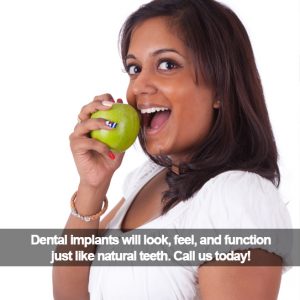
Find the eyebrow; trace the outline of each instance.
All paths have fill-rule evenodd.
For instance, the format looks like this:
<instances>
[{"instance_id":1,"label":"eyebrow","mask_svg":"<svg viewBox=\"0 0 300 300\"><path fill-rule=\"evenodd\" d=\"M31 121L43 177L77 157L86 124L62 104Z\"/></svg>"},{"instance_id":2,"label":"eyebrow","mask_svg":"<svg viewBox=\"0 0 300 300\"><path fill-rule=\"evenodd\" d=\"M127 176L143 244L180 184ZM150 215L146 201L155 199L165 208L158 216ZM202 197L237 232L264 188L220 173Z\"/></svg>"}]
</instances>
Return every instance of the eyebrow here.
<instances>
[{"instance_id":1,"label":"eyebrow","mask_svg":"<svg viewBox=\"0 0 300 300\"><path fill-rule=\"evenodd\" d=\"M177 54L183 57L184 57L181 53L176 50L172 48L161 48L163 49L159 49L155 51L150 55L152 56L156 56L163 53L168 52L172 52ZM125 60L130 59L136 59L136 57L132 54L128 54L125 59Z\"/></svg>"}]
</instances>

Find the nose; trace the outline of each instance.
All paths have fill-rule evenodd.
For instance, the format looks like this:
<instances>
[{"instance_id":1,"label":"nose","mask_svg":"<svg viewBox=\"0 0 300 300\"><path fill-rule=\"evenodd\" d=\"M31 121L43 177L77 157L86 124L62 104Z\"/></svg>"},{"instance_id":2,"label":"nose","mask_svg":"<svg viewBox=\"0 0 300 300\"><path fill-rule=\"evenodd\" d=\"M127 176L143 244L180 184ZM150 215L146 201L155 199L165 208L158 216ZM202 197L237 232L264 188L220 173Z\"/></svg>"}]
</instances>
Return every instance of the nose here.
<instances>
[{"instance_id":1,"label":"nose","mask_svg":"<svg viewBox=\"0 0 300 300\"><path fill-rule=\"evenodd\" d=\"M155 75L151 70L143 68L140 72L133 80L131 84L132 93L136 96L148 94L149 95L155 94L157 91L157 87L155 81Z\"/></svg>"}]
</instances>

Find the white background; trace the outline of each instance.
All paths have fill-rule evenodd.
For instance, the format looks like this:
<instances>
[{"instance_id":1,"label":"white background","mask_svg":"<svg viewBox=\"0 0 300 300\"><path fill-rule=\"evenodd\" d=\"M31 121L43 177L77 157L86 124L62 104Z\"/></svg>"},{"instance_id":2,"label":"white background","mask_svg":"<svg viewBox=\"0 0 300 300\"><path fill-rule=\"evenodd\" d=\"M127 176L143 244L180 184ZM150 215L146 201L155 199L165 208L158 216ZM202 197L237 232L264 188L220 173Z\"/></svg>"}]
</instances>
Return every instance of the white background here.
<instances>
[{"instance_id":1,"label":"white background","mask_svg":"<svg viewBox=\"0 0 300 300\"><path fill-rule=\"evenodd\" d=\"M77 187L78 177L69 148L68 137L76 123L78 111L96 95L109 92L116 98L125 98L127 75L123 72L118 47L118 33L122 23L129 14L146 1L138 0L83 1L75 0L26 0L0 0L0 128L1 132L0 157L0 228L62 228L69 213L69 198ZM299 55L300 51L299 0L278 1L244 0L224 0L240 17L247 29L251 39L263 84L269 112L280 154L280 164L282 175L281 194L289 209L295 227L300 227L299 186L300 148ZM0 299L52 299L51 267L11 268L0 267ZM111 207L122 196L121 189L124 177L130 171L146 158L137 145L126 153L123 165L114 176L108 195ZM300 298L299 279L299 268L293 268L283 276L279 300L295 300Z\"/></svg>"}]
</instances>

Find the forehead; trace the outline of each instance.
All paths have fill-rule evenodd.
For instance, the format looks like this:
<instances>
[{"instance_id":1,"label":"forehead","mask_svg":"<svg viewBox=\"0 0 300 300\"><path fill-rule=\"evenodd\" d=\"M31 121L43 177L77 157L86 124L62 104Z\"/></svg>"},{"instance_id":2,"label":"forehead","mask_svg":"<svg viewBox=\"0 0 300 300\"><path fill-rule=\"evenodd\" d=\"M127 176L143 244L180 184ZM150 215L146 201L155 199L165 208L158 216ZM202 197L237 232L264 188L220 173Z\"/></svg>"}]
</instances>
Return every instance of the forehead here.
<instances>
[{"instance_id":1,"label":"forehead","mask_svg":"<svg viewBox=\"0 0 300 300\"><path fill-rule=\"evenodd\" d=\"M143 52L144 54L153 52L160 48L173 48L177 50L184 55L188 54L187 53L187 49L182 41L179 37L178 33L176 30L175 26L171 26L169 21L167 17L156 17L147 20L136 26L132 33L130 41L128 53L133 54L136 52Z\"/></svg>"}]
</instances>

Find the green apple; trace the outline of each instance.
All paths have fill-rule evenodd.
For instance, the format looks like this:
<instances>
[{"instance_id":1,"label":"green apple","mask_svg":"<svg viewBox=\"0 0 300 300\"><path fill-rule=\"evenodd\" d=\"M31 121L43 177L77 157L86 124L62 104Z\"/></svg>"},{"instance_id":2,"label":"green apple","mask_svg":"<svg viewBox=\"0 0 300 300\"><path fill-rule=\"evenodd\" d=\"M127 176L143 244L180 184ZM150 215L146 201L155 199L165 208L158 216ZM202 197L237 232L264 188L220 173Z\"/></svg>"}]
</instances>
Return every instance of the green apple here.
<instances>
[{"instance_id":1,"label":"green apple","mask_svg":"<svg viewBox=\"0 0 300 300\"><path fill-rule=\"evenodd\" d=\"M98 111L92 114L90 118L102 118L109 121L117 123L117 127L110 130L98 129L90 132L91 137L105 144L112 150L116 152L123 152L131 146L134 142L139 132L140 126L140 122L138 114L136 110L131 106L127 104L116 103L108 110Z\"/></svg>"}]
</instances>

